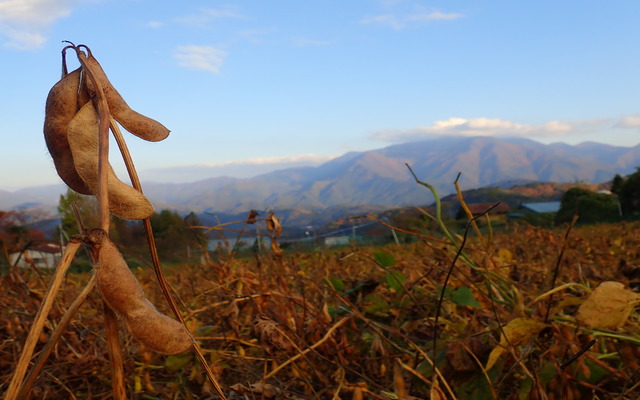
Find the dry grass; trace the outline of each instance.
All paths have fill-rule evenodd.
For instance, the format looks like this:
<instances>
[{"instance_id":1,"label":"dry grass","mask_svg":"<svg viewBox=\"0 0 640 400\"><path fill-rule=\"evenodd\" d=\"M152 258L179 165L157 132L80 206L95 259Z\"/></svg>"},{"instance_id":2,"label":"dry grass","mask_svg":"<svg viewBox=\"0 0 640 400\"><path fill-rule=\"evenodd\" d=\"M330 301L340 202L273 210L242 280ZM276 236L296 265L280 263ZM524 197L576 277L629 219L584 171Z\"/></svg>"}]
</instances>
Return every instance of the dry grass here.
<instances>
[{"instance_id":1,"label":"dry grass","mask_svg":"<svg viewBox=\"0 0 640 400\"><path fill-rule=\"evenodd\" d=\"M618 263L623 259L632 264L640 259L639 223L575 228L566 242L565 254L556 284L574 283L555 292L547 328L508 348L491 370L484 370L490 351L497 346L502 329L512 320L525 317L543 323L548 303L536 298L548 291L565 230L549 231L521 225L504 234L497 234L488 253L480 241L470 240L466 248L469 258L484 269L477 271L462 263L454 269L437 328L433 325L439 290L450 267L456 247L421 243L383 248L356 248L308 254L291 254L279 259L264 253L252 259L233 259L173 267L167 278L184 306L184 319L199 343L208 362L230 398L352 398L392 398L396 395L421 398L437 394L446 399L585 398L593 393L600 398L635 399L640 393L638 382L638 316L635 312L619 330L611 331L585 328L575 321L575 310L593 286L608 279L630 283L619 276ZM33 387L32 398L101 398L109 398L111 391L101 301L95 292L83 304ZM167 357L152 353L126 334L122 335L126 386L133 398L214 398L202 367L190 352ZM46 285L30 271L16 271L3 279L1 340L1 380L6 383L14 368ZM36 350L40 351L61 315L90 276L68 275ZM162 296L149 269L135 271L149 297L160 305ZM490 270L502 277L496 290L487 291L487 278L481 274ZM565 368L560 365L596 337L597 343ZM435 382L431 365L434 331L437 335ZM468 305L467 288L480 307Z\"/></svg>"}]
</instances>

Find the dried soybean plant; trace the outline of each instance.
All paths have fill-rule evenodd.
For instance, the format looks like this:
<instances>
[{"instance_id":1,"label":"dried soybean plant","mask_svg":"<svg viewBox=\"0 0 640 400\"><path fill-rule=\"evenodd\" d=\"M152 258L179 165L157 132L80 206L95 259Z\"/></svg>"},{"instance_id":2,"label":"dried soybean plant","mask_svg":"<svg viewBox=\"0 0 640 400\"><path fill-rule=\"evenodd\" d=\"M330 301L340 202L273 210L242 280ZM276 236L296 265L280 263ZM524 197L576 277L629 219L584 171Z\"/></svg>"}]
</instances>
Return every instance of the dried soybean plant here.
<instances>
[{"instance_id":1,"label":"dried soybean plant","mask_svg":"<svg viewBox=\"0 0 640 400\"><path fill-rule=\"evenodd\" d=\"M52 349L79 306L95 285L103 300L107 343L111 364L113 397L118 400L127 398L117 324L117 315L123 320L134 338L151 350L167 355L180 353L191 349L195 352L220 399L225 397L201 351L185 323L162 273L149 218L154 212L153 206L143 194L136 172L118 124L131 133L147 141L160 141L169 136L169 130L158 122L132 110L113 86L88 47L69 43L62 51L63 77L51 89L47 99L44 129L45 140L58 174L71 189L81 194L97 196L101 226L85 229L70 241L51 281L33 323L5 396L7 400L26 398ZM116 245L109 238L110 213L125 219L143 221L154 267L161 289L177 320L160 313L145 296L143 289L127 265ZM63 317L29 373L25 378L37 342L65 274L79 247L83 242L88 249L94 266L93 275L80 295ZM127 168L132 185L119 181L109 163L109 133L111 129ZM66 64L66 53L69 49L74 51L81 67L69 73Z\"/></svg>"}]
</instances>

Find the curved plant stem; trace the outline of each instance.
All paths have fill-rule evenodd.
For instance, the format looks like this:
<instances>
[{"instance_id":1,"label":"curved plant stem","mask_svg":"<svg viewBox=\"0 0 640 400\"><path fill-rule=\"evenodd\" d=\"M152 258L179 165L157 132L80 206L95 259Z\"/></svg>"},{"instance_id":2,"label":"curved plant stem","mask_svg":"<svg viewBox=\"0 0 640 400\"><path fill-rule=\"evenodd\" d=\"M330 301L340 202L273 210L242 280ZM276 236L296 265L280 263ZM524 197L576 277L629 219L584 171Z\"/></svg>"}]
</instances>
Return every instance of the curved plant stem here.
<instances>
[{"instance_id":1,"label":"curved plant stem","mask_svg":"<svg viewBox=\"0 0 640 400\"><path fill-rule=\"evenodd\" d=\"M184 318L178 307L176 302L171 293L170 287L165 278L162 270L151 223L149 218L144 218L143 223L146 233L147 241L155 274L162 292L174 315L182 324L186 326ZM133 187L142 193L142 187L131 156L118 125L112 117L110 120L110 126L126 167ZM196 341L193 339L193 349L197 357L204 369L217 394L224 400L227 400L210 367Z\"/></svg>"},{"instance_id":2,"label":"curved plant stem","mask_svg":"<svg viewBox=\"0 0 640 400\"><path fill-rule=\"evenodd\" d=\"M485 240L476 222L473 218L473 214L466 203L463 198L463 194L458 183L461 173L458 174L454 182L455 187L457 196L460 202L462 208L467 216L467 218L473 221L472 224L475 231L478 237L483 244L486 250L489 246L489 242L485 242ZM491 223L487 226L491 227Z\"/></svg>"},{"instance_id":3,"label":"curved plant stem","mask_svg":"<svg viewBox=\"0 0 640 400\"><path fill-rule=\"evenodd\" d=\"M262 378L266 380L277 374L280 370L303 356L319 346L329 339L337 329L345 323L351 319L348 317L344 317L333 325L332 327L328 329L324 336L318 341L303 351L297 354L281 364Z\"/></svg>"}]
</instances>

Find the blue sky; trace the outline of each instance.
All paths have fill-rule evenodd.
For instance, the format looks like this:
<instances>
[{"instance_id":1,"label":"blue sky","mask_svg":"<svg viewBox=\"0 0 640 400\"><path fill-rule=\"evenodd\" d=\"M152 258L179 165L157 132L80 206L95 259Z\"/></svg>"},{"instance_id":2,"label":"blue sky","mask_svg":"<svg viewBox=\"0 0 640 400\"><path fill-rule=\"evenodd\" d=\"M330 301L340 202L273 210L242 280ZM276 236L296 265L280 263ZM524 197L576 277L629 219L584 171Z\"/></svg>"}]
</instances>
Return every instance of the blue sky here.
<instances>
[{"instance_id":1,"label":"blue sky","mask_svg":"<svg viewBox=\"0 0 640 400\"><path fill-rule=\"evenodd\" d=\"M188 181L202 178L207 173L247 176L289 164L317 163L350 151L363 151L437 135L523 136L547 143L558 141L577 143L589 140L630 147L640 143L640 86L638 41L640 37L640 1L408 1L398 0L218 1L84 0L0 0L0 65L2 88L0 99L0 189L8 190L58 182L42 136L45 99L50 88L60 77L62 40L88 45L130 107L163 123L173 132L164 142L149 143L127 134L128 143L142 180ZM116 154L111 154L116 171L120 171ZM78 65L73 56L69 58L70 69Z\"/></svg>"}]
</instances>

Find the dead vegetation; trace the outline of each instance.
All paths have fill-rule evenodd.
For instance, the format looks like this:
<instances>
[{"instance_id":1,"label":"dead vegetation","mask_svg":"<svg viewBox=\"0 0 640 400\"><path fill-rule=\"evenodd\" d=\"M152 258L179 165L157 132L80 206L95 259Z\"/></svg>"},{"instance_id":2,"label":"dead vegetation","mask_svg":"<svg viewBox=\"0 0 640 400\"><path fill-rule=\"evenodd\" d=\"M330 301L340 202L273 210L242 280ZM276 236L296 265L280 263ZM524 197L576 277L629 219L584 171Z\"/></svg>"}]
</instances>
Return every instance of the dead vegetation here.
<instances>
[{"instance_id":1,"label":"dead vegetation","mask_svg":"<svg viewBox=\"0 0 640 400\"><path fill-rule=\"evenodd\" d=\"M636 294L625 288L631 283L619 273L619 263L634 264L640 259L638 223L574 228L566 240L564 230L549 231L520 224L511 232L496 235L488 252L476 237L464 246L468 260L481 268L474 270L463 259L454 269L444 294L437 326L433 325L441 291L457 247L428 241L384 248L356 248L308 254L259 255L252 259L227 259L173 267L166 278L179 296L185 319L229 398L342 398L555 399L608 398L635 399L640 395L639 332ZM31 398L110 398L110 376L100 297L93 291L78 311L33 387ZM202 367L190 351L168 357L152 352L121 329L126 385L133 398L214 398ZM3 278L0 374L5 388L50 278L40 278L32 271L14 271ZM36 349L41 351L61 317L90 276L67 275ZM163 304L151 269L134 271L152 302ZM563 242L564 252L553 291L550 286ZM431 362L436 359L435 375Z\"/></svg>"}]
</instances>

